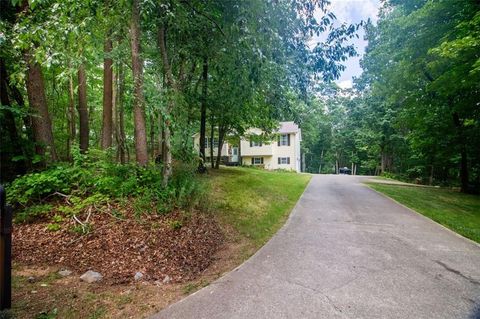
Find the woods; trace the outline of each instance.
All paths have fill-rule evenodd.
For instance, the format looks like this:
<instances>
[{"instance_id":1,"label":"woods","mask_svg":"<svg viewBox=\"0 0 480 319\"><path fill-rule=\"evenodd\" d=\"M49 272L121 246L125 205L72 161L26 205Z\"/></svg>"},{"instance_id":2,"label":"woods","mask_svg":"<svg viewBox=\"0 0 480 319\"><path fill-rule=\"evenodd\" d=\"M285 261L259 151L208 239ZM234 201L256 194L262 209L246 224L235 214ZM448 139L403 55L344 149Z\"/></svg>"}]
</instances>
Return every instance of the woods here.
<instances>
[{"instance_id":1,"label":"woods","mask_svg":"<svg viewBox=\"0 0 480 319\"><path fill-rule=\"evenodd\" d=\"M357 174L384 174L424 184L459 186L462 192L478 192L480 183L480 157L479 58L478 43L480 28L480 5L474 1L420 1L387 1L381 11L377 25L368 22L365 27L368 44L362 61L363 75L357 79L353 89L347 92L335 88L325 87L321 99L312 102L318 113L315 119L305 119L305 124L319 131L319 135L308 136L305 145L308 171L317 172L321 165L324 172L334 172L335 161L340 161L340 166L357 167Z\"/></svg>"},{"instance_id":2,"label":"woods","mask_svg":"<svg viewBox=\"0 0 480 319\"><path fill-rule=\"evenodd\" d=\"M9 126L2 127L14 138L2 144L2 181L10 181L23 171L19 168L12 171L7 162L22 162L31 170L50 166L60 161L71 161L74 146L86 155L92 148L109 150L119 162L124 163L134 156L138 165L144 166L156 159L163 176L163 187L167 185L176 162L198 162L200 172L204 170L204 149L198 154L193 148L191 137L196 131L205 136L206 128L212 128L221 145L227 135L239 135L252 125L273 131L277 122L289 116L292 101L283 99L286 94L307 99L307 92L313 83L310 74L329 80L336 78L342 68L341 62L356 53L348 40L354 36L358 26L334 23L336 17L327 10L326 1L316 1L308 4L295 0L279 2L172 1L146 2L137 0L115 3L108 1L71 1L6 2L2 15L2 39L1 46L3 81L2 119L9 118ZM310 49L309 39L327 31L329 36L325 43L319 42ZM17 155L17 148L10 148L11 143L21 143L23 151ZM19 102L24 97L28 104Z\"/></svg>"}]
</instances>

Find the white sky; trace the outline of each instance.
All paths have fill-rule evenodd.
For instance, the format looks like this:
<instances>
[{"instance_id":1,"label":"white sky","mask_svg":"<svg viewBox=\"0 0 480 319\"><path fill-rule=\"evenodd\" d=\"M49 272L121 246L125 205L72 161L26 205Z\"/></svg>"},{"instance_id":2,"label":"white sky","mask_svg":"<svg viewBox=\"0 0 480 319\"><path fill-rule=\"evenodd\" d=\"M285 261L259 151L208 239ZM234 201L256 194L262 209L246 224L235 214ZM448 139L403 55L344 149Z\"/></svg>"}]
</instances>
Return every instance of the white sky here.
<instances>
[{"instance_id":1,"label":"white sky","mask_svg":"<svg viewBox=\"0 0 480 319\"><path fill-rule=\"evenodd\" d=\"M380 3L379 0L331 0L330 11L334 13L337 18L337 22L340 23L346 22L347 24L358 23L362 20L366 21L369 17L376 24L378 11L380 7ZM359 39L353 40L359 55L358 57L349 58L345 63L346 69L341 76L336 82L341 88L348 88L352 87L352 77L358 77L362 72L359 61L363 54L367 43L364 39L364 34L363 29L359 31Z\"/></svg>"}]
</instances>

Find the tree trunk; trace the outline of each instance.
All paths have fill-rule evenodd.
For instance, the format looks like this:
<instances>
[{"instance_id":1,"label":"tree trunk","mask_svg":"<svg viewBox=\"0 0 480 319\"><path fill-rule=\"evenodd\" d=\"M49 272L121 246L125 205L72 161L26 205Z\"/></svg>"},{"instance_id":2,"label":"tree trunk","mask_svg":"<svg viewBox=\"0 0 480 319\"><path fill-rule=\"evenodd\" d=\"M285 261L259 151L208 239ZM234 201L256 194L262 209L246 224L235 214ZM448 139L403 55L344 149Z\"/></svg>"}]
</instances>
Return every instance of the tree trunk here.
<instances>
[{"instance_id":1,"label":"tree trunk","mask_svg":"<svg viewBox=\"0 0 480 319\"><path fill-rule=\"evenodd\" d=\"M211 121L210 136L210 156L211 166L212 170L215 166L214 155L213 147L214 143L214 117L212 113L211 117Z\"/></svg>"},{"instance_id":2,"label":"tree trunk","mask_svg":"<svg viewBox=\"0 0 480 319\"><path fill-rule=\"evenodd\" d=\"M205 151L206 126L207 97L208 91L208 58L206 55L204 58L203 64L202 81L203 79L202 94L201 107L200 130L200 155L201 159L198 170L202 173L206 172L205 165L206 158Z\"/></svg>"},{"instance_id":3,"label":"tree trunk","mask_svg":"<svg viewBox=\"0 0 480 319\"><path fill-rule=\"evenodd\" d=\"M74 142L76 138L76 126L75 111L74 88L73 79L71 75L69 77L69 93L68 98L69 96L68 117L69 122L68 133L68 150L67 156L70 160L71 158L71 146Z\"/></svg>"},{"instance_id":4,"label":"tree trunk","mask_svg":"<svg viewBox=\"0 0 480 319\"><path fill-rule=\"evenodd\" d=\"M149 135L150 143L150 150L153 162L154 160L155 162L156 154L156 149L155 144L156 146L155 139L155 123L156 123L155 119L155 115L152 111L149 116L150 120L150 137Z\"/></svg>"},{"instance_id":5,"label":"tree trunk","mask_svg":"<svg viewBox=\"0 0 480 319\"><path fill-rule=\"evenodd\" d=\"M167 186L172 173L172 165L171 142L171 133L169 125L170 125L169 120L165 121L165 125L163 133L164 147L164 159L162 177L162 187L166 187Z\"/></svg>"},{"instance_id":6,"label":"tree trunk","mask_svg":"<svg viewBox=\"0 0 480 319\"><path fill-rule=\"evenodd\" d=\"M460 171L461 193L468 193L469 174L468 169L468 158L465 138L463 130L463 124L461 121L458 113L454 111L453 116L453 120L455 125L457 129L458 142L460 146L460 154L461 158L460 165Z\"/></svg>"},{"instance_id":7,"label":"tree trunk","mask_svg":"<svg viewBox=\"0 0 480 319\"><path fill-rule=\"evenodd\" d=\"M322 149L320 159L319 169L318 173L321 174L323 161L324 151L324 149Z\"/></svg>"},{"instance_id":8,"label":"tree trunk","mask_svg":"<svg viewBox=\"0 0 480 319\"><path fill-rule=\"evenodd\" d=\"M215 165L215 169L219 169L219 167L221 160L221 154L223 146L224 140L225 131L224 129L219 127L219 135L218 144L217 155L217 159Z\"/></svg>"},{"instance_id":9,"label":"tree trunk","mask_svg":"<svg viewBox=\"0 0 480 319\"><path fill-rule=\"evenodd\" d=\"M124 124L124 75L123 66L120 62L118 65L118 69L117 84L118 84L116 92L116 100L117 124L117 128L116 130L117 132L118 158L123 165L126 161L125 155L129 153L126 146L126 138Z\"/></svg>"},{"instance_id":10,"label":"tree trunk","mask_svg":"<svg viewBox=\"0 0 480 319\"><path fill-rule=\"evenodd\" d=\"M38 63L31 61L31 57L27 57L27 71L26 78L28 98L30 107L35 115L31 117L33 133L36 145L36 154L43 156L48 151L52 161L56 161L58 159L54 142L51 120L49 116L42 71L40 66Z\"/></svg>"},{"instance_id":11,"label":"tree trunk","mask_svg":"<svg viewBox=\"0 0 480 319\"><path fill-rule=\"evenodd\" d=\"M335 169L335 174L339 174L339 163L338 156L339 158L338 152L336 152L336 156Z\"/></svg>"},{"instance_id":12,"label":"tree trunk","mask_svg":"<svg viewBox=\"0 0 480 319\"><path fill-rule=\"evenodd\" d=\"M169 61L166 43L166 29L162 24L158 30L158 39L157 44L161 53L166 85L168 93L167 100L168 98L167 107L165 111L165 119L163 128L164 130L163 134L164 146L164 159L162 177L162 186L166 187L172 173L172 165L171 142L171 123L170 116L174 108L175 102L172 95L172 93L176 90L172 72L172 70Z\"/></svg>"},{"instance_id":13,"label":"tree trunk","mask_svg":"<svg viewBox=\"0 0 480 319\"><path fill-rule=\"evenodd\" d=\"M143 62L140 56L140 15L139 0L133 0L131 26L130 30L131 35L132 66L134 85L134 97L133 101L134 107L134 133L135 143L136 159L138 164L144 166L148 163L148 157L146 131L144 107L143 82Z\"/></svg>"},{"instance_id":14,"label":"tree trunk","mask_svg":"<svg viewBox=\"0 0 480 319\"><path fill-rule=\"evenodd\" d=\"M113 111L112 112L113 104L113 67L112 69L113 61L109 56L112 50L112 41L108 36L104 44L104 54L103 85L103 106L102 129L102 136L101 145L102 149L106 149L112 147L112 133L113 121L112 117Z\"/></svg>"},{"instance_id":15,"label":"tree trunk","mask_svg":"<svg viewBox=\"0 0 480 319\"><path fill-rule=\"evenodd\" d=\"M87 92L85 66L84 64L81 64L78 71L78 104L77 108L79 115L79 122L80 152L84 153L88 151L89 143L89 117L87 103Z\"/></svg>"}]
</instances>

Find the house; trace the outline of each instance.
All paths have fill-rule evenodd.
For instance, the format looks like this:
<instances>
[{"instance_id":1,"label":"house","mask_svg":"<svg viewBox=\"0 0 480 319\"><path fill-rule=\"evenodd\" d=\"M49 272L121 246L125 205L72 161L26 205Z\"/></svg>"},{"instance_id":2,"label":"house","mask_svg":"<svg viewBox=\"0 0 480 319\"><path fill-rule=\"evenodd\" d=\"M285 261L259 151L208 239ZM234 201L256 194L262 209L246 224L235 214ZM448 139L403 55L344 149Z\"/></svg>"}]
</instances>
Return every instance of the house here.
<instances>
[{"instance_id":1,"label":"house","mask_svg":"<svg viewBox=\"0 0 480 319\"><path fill-rule=\"evenodd\" d=\"M238 163L249 166L250 165L262 167L269 170L280 169L290 170L300 172L301 168L300 144L302 139L301 134L301 130L295 122L280 122L279 128L273 136L273 140L265 141L256 141L258 140L250 137L254 135L262 135L263 131L257 128L252 128L247 131L244 137L240 138L239 146L225 141L221 151L222 162L226 164ZM204 142L205 144L206 161L210 161L210 146L211 144L210 137L206 137ZM199 150L200 134L198 133L193 136L195 149ZM217 156L218 148L218 140L214 136L213 143L214 158Z\"/></svg>"},{"instance_id":2,"label":"house","mask_svg":"<svg viewBox=\"0 0 480 319\"><path fill-rule=\"evenodd\" d=\"M226 164L229 163L234 163L239 164L239 151L238 146L233 145L227 141L224 141L221 151L221 162ZM210 156L211 154L211 150L210 148L212 144L211 137L205 137L205 154L207 162L211 162ZM215 160L218 153L218 138L213 136L213 156ZM199 151L200 147L200 134L196 133L193 137L194 141L194 148Z\"/></svg>"},{"instance_id":3,"label":"house","mask_svg":"<svg viewBox=\"0 0 480 319\"><path fill-rule=\"evenodd\" d=\"M267 142L256 142L242 137L240 141L241 159L243 165L248 165L261 166L267 169L283 169L301 172L300 155L301 129L293 122L280 122L280 126L275 135L275 140ZM252 134L259 135L263 133L260 129L253 128L246 132Z\"/></svg>"}]
</instances>

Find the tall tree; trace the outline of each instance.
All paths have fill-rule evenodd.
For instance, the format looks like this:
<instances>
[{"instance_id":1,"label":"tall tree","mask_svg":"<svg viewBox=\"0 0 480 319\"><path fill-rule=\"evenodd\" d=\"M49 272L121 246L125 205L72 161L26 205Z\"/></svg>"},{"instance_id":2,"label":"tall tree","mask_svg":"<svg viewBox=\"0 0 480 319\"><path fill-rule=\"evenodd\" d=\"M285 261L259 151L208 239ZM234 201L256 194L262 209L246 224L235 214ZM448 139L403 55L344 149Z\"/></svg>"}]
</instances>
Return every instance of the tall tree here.
<instances>
[{"instance_id":1,"label":"tall tree","mask_svg":"<svg viewBox=\"0 0 480 319\"><path fill-rule=\"evenodd\" d=\"M108 33L104 46L104 53L105 55L104 60L103 81L104 85L103 90L103 106L102 129L102 139L101 143L102 149L106 149L112 147L113 125L113 114L112 110L113 104L113 64L112 59L109 55L111 54L112 50L112 41Z\"/></svg>"},{"instance_id":2,"label":"tall tree","mask_svg":"<svg viewBox=\"0 0 480 319\"><path fill-rule=\"evenodd\" d=\"M141 32L140 29L140 7L139 0L133 0L132 7L132 12L130 30L131 40L132 70L134 85L134 92L133 96L134 104L133 108L134 114L134 133L136 157L137 163L141 165L146 165L148 162L147 137L146 132L145 111L144 104L145 103L143 89L143 62L140 53L141 52L140 43Z\"/></svg>"},{"instance_id":3,"label":"tall tree","mask_svg":"<svg viewBox=\"0 0 480 319\"><path fill-rule=\"evenodd\" d=\"M43 156L48 150L51 160L56 161L58 158L53 138L52 126L45 94L45 88L42 70L40 64L34 60L30 54L26 54L27 68L26 81L29 104L33 114L31 118L33 132L36 144L35 148L37 154Z\"/></svg>"},{"instance_id":4,"label":"tall tree","mask_svg":"<svg viewBox=\"0 0 480 319\"><path fill-rule=\"evenodd\" d=\"M89 126L89 112L87 104L87 83L85 65L83 62L79 67L77 75L78 77L78 101L77 108L79 116L79 138L80 150L84 153L88 151L89 145L89 137L90 133Z\"/></svg>"}]
</instances>

